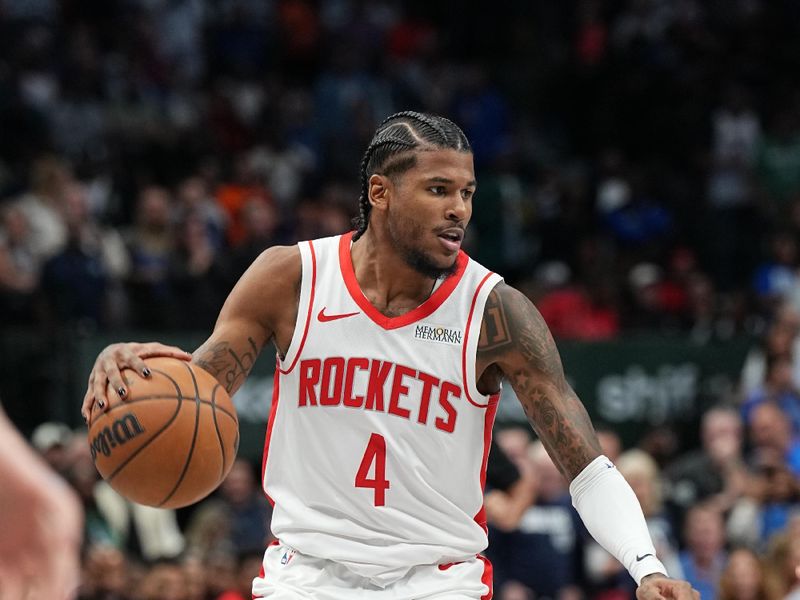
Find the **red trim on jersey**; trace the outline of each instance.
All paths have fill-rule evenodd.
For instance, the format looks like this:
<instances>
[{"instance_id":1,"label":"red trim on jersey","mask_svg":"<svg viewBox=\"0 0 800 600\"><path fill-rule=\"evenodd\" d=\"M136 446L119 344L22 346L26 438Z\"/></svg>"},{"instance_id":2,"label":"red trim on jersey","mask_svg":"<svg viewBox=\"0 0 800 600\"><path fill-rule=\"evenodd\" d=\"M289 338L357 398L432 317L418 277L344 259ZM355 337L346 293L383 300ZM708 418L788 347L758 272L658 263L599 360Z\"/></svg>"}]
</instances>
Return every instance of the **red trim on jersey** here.
<instances>
[{"instance_id":1,"label":"red trim on jersey","mask_svg":"<svg viewBox=\"0 0 800 600\"><path fill-rule=\"evenodd\" d=\"M262 462L262 476L261 483L264 494L272 506L275 504L272 498L266 493L265 484L265 476L270 442L278 405L280 381L280 374L276 363L276 368L274 372L273 383L273 394L271 408L266 431Z\"/></svg>"},{"instance_id":2,"label":"red trim on jersey","mask_svg":"<svg viewBox=\"0 0 800 600\"><path fill-rule=\"evenodd\" d=\"M488 272L480 282L475 290L468 315L467 321L464 334L464 341L462 347L462 374L463 386L466 398L471 404L479 408L487 408L491 403L491 399L489 404L481 404L474 401L471 397L469 391L470 387L467 378L467 352L469 336L473 315L476 305L479 293L485 283L494 273Z\"/></svg>"},{"instance_id":3,"label":"red trim on jersey","mask_svg":"<svg viewBox=\"0 0 800 600\"><path fill-rule=\"evenodd\" d=\"M423 303L412 310L397 317L389 317L379 312L370 302L363 293L356 278L350 252L350 243L354 232L349 232L340 236L339 249L339 259L341 272L346 286L352 298L361 309L371 320L384 329L390 330L399 328L416 322L432 314L448 298L460 281L466 269L470 257L460 250L456 260L457 268L454 274L446 279Z\"/></svg>"},{"instance_id":4,"label":"red trim on jersey","mask_svg":"<svg viewBox=\"0 0 800 600\"><path fill-rule=\"evenodd\" d=\"M481 578L481 582L485 584L489 588L489 592L481 597L481 600L491 600L493 596L493 567L490 561L485 557L479 554L475 558L483 562L484 568ZM461 564L466 561L460 561L458 562L451 562L438 565L438 569L442 571L446 570L455 565Z\"/></svg>"},{"instance_id":5,"label":"red trim on jersey","mask_svg":"<svg viewBox=\"0 0 800 600\"><path fill-rule=\"evenodd\" d=\"M481 595L481 600L491 600L493 597L493 567L490 561L482 555L477 555L477 558L484 562L484 570L480 581L485 584L489 589L488 593L482 596Z\"/></svg>"},{"instance_id":6,"label":"red trim on jersey","mask_svg":"<svg viewBox=\"0 0 800 600\"><path fill-rule=\"evenodd\" d=\"M311 288L308 307L303 335L299 346L292 362L288 369L284 370L280 370L281 373L286 374L290 373L294 368L300 356L307 337L310 324L312 317L312 311L314 303L317 266L316 265L316 257L314 247L312 241L308 241L310 251L312 268L311 281ZM276 365L276 371L280 367ZM299 308L298 315L299 317Z\"/></svg>"},{"instance_id":7,"label":"red trim on jersey","mask_svg":"<svg viewBox=\"0 0 800 600\"><path fill-rule=\"evenodd\" d=\"M480 474L480 489L482 494L485 487L489 451L491 446L492 432L495 416L499 402L499 393L491 396L485 413L484 428L484 444L483 455ZM487 521L485 508L482 504L479 512L475 515L474 520L488 533Z\"/></svg>"},{"instance_id":8,"label":"red trim on jersey","mask_svg":"<svg viewBox=\"0 0 800 600\"><path fill-rule=\"evenodd\" d=\"M264 580L265 576L265 571L263 561L262 559L262 562L259 573L259 578ZM251 593L252 599L253 600L260 600L264 597L258 596L257 596L253 593ZM274 542L272 543L277 543L277 540Z\"/></svg>"}]
</instances>

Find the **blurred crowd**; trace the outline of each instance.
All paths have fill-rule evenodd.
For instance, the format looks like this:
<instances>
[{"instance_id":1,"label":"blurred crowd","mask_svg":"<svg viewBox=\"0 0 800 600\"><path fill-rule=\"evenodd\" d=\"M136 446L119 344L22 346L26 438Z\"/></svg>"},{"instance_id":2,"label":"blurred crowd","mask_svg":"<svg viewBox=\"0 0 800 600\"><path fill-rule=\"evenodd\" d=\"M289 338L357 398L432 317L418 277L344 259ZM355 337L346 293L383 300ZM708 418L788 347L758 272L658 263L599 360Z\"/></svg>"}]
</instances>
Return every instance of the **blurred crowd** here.
<instances>
[{"instance_id":1,"label":"blurred crowd","mask_svg":"<svg viewBox=\"0 0 800 600\"><path fill-rule=\"evenodd\" d=\"M672 445L650 445L645 437L639 444L626 448L616 432L597 423L601 447L631 485L640 502L659 558L672 576L689 580L705 600L795 600L800 595L800 422L793 418L800 409L800 395L773 397L767 381L742 405L720 404L702 414L699 448L688 450ZM181 510L156 509L131 503L117 494L97 475L83 430L74 431L62 424L50 422L37 426L30 439L35 449L79 494L85 515L81 600L249 600L252 580L258 573L264 550L273 540L269 527L272 509L260 488L260 467L240 457L218 490L205 500ZM616 560L589 537L572 505L567 483L529 427L499 427L490 457L485 503L491 540L486 554L493 561L496 600L633 600L635 583Z\"/></svg>"},{"instance_id":2,"label":"blurred crowd","mask_svg":"<svg viewBox=\"0 0 800 600\"><path fill-rule=\"evenodd\" d=\"M356 209L358 160L379 121L393 111L412 108L448 115L462 126L473 144L480 187L466 247L474 256L534 297L559 338L605 339L630 331L689 332L698 342L763 331L777 301L800 305L798 234L800 227L800 50L798 5L792 1L604 0L544 4L507 0L492 8L410 0L116 0L108 1L4 0L0 5L0 316L6 323L70 324L82 330L119 327L206 329L231 286L255 255L266 247L346 230Z\"/></svg>"},{"instance_id":3,"label":"blurred crowd","mask_svg":"<svg viewBox=\"0 0 800 600\"><path fill-rule=\"evenodd\" d=\"M703 414L701 447L647 446L623 449L612 431L601 432L607 450L640 497L662 560L712 599L800 598L794 568L800 561L800 115L800 4L789 0L579 0L573 3L502 0L494 4L379 0L0 0L0 326L91 333L126 329L208 331L228 291L254 258L267 247L346 231L357 207L359 161L377 123L396 110L419 109L449 116L463 127L473 145L479 185L466 249L529 294L560 339L602 340L635 331L688 336L699 344L745 334L758 340L746 359L737 396ZM213 499L177 513L147 510L123 501L98 480L83 438L49 422L35 431L32 442L80 493L87 511L84 600L234 600L246 598L268 535L269 506L258 490L258 467L241 461ZM515 482L498 494L524 494L519 519L500 518L491 545L499 600L540 598L613 600L630 597L630 581L612 559L587 539L570 506L564 482L535 441L516 429L496 432L516 471Z\"/></svg>"}]
</instances>

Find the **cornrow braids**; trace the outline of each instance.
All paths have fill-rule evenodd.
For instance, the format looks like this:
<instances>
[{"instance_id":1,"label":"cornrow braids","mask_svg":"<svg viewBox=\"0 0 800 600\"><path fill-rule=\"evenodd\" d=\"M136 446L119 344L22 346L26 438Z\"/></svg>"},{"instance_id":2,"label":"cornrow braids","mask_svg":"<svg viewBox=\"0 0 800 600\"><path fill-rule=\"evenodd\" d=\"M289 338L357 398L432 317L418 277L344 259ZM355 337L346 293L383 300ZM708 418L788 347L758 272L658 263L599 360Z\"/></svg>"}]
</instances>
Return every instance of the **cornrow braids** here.
<instances>
[{"instance_id":1,"label":"cornrow braids","mask_svg":"<svg viewBox=\"0 0 800 600\"><path fill-rule=\"evenodd\" d=\"M451 149L463 152L471 152L471 147L463 131L453 122L443 117L414 111L403 111L392 115L379 124L374 135L363 156L360 167L360 180L359 215L352 221L355 229L353 240L357 240L367 229L371 207L368 197L368 180L370 175L376 173L387 175L405 172L416 164L415 150L426 147L431 148Z\"/></svg>"}]
</instances>

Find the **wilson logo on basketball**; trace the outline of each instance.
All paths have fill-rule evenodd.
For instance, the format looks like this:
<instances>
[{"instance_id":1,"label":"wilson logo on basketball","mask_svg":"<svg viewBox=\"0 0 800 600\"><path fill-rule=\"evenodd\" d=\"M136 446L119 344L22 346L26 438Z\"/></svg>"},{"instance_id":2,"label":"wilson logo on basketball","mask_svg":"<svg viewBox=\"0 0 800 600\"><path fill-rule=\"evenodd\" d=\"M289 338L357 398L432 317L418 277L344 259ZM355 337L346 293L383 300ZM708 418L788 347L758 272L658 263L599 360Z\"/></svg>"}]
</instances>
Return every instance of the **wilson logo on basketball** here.
<instances>
[{"instance_id":1,"label":"wilson logo on basketball","mask_svg":"<svg viewBox=\"0 0 800 600\"><path fill-rule=\"evenodd\" d=\"M105 427L92 439L90 444L92 459L95 460L98 453L102 454L107 457L110 456L112 449L129 441L145 431L134 414L129 413L116 420L109 426Z\"/></svg>"}]
</instances>

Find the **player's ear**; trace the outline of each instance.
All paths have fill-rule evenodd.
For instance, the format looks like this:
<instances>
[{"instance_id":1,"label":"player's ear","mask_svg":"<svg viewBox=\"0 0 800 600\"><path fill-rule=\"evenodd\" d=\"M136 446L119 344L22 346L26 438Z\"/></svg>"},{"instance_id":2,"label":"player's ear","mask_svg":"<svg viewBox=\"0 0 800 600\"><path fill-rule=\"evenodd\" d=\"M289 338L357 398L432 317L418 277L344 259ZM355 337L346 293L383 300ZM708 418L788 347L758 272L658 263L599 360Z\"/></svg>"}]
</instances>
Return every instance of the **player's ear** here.
<instances>
[{"instance_id":1,"label":"player's ear","mask_svg":"<svg viewBox=\"0 0 800 600\"><path fill-rule=\"evenodd\" d=\"M378 174L372 174L368 181L368 199L373 208L381 209L385 208L391 195L391 180L386 176Z\"/></svg>"}]
</instances>

